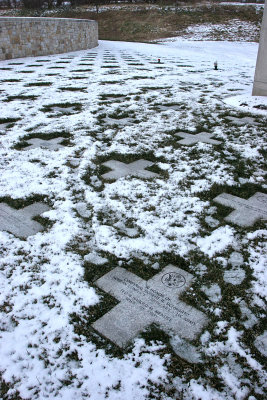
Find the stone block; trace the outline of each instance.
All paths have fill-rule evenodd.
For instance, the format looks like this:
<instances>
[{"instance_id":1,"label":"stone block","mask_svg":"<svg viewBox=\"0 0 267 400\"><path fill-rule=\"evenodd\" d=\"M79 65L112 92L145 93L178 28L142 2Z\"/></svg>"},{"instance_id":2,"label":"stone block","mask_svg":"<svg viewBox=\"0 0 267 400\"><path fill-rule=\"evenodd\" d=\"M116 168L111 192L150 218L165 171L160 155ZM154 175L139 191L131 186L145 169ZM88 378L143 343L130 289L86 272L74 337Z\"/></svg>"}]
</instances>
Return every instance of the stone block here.
<instances>
[{"instance_id":1,"label":"stone block","mask_svg":"<svg viewBox=\"0 0 267 400\"><path fill-rule=\"evenodd\" d=\"M214 197L214 201L225 206L236 209L228 215L225 220L243 227L247 227L253 225L257 221L261 219L266 221L267 217L267 194L259 192L257 192L247 200L231 195L232 194L223 193L215 198Z\"/></svg>"},{"instance_id":2,"label":"stone block","mask_svg":"<svg viewBox=\"0 0 267 400\"><path fill-rule=\"evenodd\" d=\"M38 202L19 210L14 209L5 203L0 203L0 230L7 231L21 238L26 238L37 233L38 232L44 230L43 226L39 223L33 220L32 218L45 212L51 210L45 203Z\"/></svg>"},{"instance_id":3,"label":"stone block","mask_svg":"<svg viewBox=\"0 0 267 400\"><path fill-rule=\"evenodd\" d=\"M178 335L185 339L191 340L195 339L202 330L208 320L204 313L187 304L178 298L191 284L193 276L187 272L170 264L160 272L147 281L122 268L117 267L96 281L97 286L115 297L120 303L99 319L93 323L93 328L120 347L124 347L142 331L151 324L156 323L166 334Z\"/></svg>"}]
</instances>

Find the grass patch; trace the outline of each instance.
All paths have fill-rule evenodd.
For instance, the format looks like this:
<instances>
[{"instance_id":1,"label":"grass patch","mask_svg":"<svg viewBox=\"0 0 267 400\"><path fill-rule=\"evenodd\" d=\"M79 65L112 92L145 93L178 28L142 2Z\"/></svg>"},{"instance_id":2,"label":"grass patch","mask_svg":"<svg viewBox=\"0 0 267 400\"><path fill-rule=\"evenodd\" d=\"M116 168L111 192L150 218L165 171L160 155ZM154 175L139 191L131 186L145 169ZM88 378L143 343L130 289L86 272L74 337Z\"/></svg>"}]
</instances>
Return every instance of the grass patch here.
<instances>
[{"instance_id":1,"label":"grass patch","mask_svg":"<svg viewBox=\"0 0 267 400\"><path fill-rule=\"evenodd\" d=\"M23 85L26 87L47 87L52 85L52 82L32 82L27 84Z\"/></svg>"},{"instance_id":2,"label":"grass patch","mask_svg":"<svg viewBox=\"0 0 267 400\"><path fill-rule=\"evenodd\" d=\"M8 102L18 100L35 100L39 97L35 95L18 95L16 96L8 96L4 101Z\"/></svg>"},{"instance_id":3,"label":"grass patch","mask_svg":"<svg viewBox=\"0 0 267 400\"><path fill-rule=\"evenodd\" d=\"M17 79L13 78L15 79L5 79L1 80L1 82L6 83L12 83L21 82L21 79Z\"/></svg>"},{"instance_id":4,"label":"grass patch","mask_svg":"<svg viewBox=\"0 0 267 400\"><path fill-rule=\"evenodd\" d=\"M90 72L93 70L91 69L77 69L75 70L70 71L72 72Z\"/></svg>"},{"instance_id":5,"label":"grass patch","mask_svg":"<svg viewBox=\"0 0 267 400\"><path fill-rule=\"evenodd\" d=\"M50 66L52 67L48 67L48 69L65 69L65 67L59 66Z\"/></svg>"},{"instance_id":6,"label":"grass patch","mask_svg":"<svg viewBox=\"0 0 267 400\"><path fill-rule=\"evenodd\" d=\"M0 128L1 130L1 125L5 125L3 126L7 129L12 128L15 124L16 122L20 120L20 118L0 118Z\"/></svg>"},{"instance_id":7,"label":"grass patch","mask_svg":"<svg viewBox=\"0 0 267 400\"><path fill-rule=\"evenodd\" d=\"M81 111L82 107L83 106L79 103L70 103L66 102L68 103L56 103L50 104L43 106L40 110L44 112L59 112L57 113L68 115L77 112ZM59 108L59 110L56 109Z\"/></svg>"},{"instance_id":8,"label":"grass patch","mask_svg":"<svg viewBox=\"0 0 267 400\"><path fill-rule=\"evenodd\" d=\"M86 92L87 88L88 87L62 87L58 88L58 90L63 91L81 92Z\"/></svg>"}]
</instances>

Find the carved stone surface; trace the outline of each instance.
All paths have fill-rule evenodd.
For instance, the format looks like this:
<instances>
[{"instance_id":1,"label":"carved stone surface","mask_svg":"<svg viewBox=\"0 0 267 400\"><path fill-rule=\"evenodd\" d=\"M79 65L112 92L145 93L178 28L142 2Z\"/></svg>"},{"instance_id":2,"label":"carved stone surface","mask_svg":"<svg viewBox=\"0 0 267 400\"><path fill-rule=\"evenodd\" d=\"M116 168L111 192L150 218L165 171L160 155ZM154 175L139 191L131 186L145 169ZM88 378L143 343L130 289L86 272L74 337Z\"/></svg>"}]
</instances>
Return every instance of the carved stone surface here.
<instances>
[{"instance_id":1,"label":"carved stone surface","mask_svg":"<svg viewBox=\"0 0 267 400\"><path fill-rule=\"evenodd\" d=\"M236 209L228 215L225 219L226 221L245 227L253 225L257 221L261 219L266 220L267 218L267 195L261 192L257 192L247 200L230 194L224 193L221 194L214 199L214 201L225 206Z\"/></svg>"},{"instance_id":2,"label":"carved stone surface","mask_svg":"<svg viewBox=\"0 0 267 400\"><path fill-rule=\"evenodd\" d=\"M51 210L45 203L38 202L19 210L12 208L5 203L0 203L0 230L7 231L21 238L25 238L29 236L33 235L40 231L44 229L42 225L36 221L32 220L32 218L45 212Z\"/></svg>"},{"instance_id":3,"label":"carved stone surface","mask_svg":"<svg viewBox=\"0 0 267 400\"><path fill-rule=\"evenodd\" d=\"M200 142L217 145L221 143L221 142L217 140L211 139L212 134L206 132L202 132L197 134L191 134L183 132L180 132L176 134L177 137L181 137L184 139L179 140L178 143L184 145L189 145L187 146L193 145L199 142Z\"/></svg>"},{"instance_id":4,"label":"carved stone surface","mask_svg":"<svg viewBox=\"0 0 267 400\"><path fill-rule=\"evenodd\" d=\"M128 164L123 163L118 161L110 160L102 164L113 170L102 175L103 178L107 180L115 180L125 176L130 175L137 177L148 178L159 177L159 175L150 171L144 169L153 165L153 163L149 161L141 159Z\"/></svg>"},{"instance_id":5,"label":"carved stone surface","mask_svg":"<svg viewBox=\"0 0 267 400\"><path fill-rule=\"evenodd\" d=\"M60 144L64 139L65 138L59 137L58 138L54 138L49 140L45 140L37 138L34 138L26 141L31 145L25 148L27 150L40 147L45 148L52 150L57 150L60 148L64 147L64 146Z\"/></svg>"},{"instance_id":6,"label":"carved stone surface","mask_svg":"<svg viewBox=\"0 0 267 400\"><path fill-rule=\"evenodd\" d=\"M254 118L249 117L245 117L241 118L233 117L230 116L226 118L227 120L236 125L240 125L240 126L248 124L251 125L257 125L259 124L255 122Z\"/></svg>"},{"instance_id":7,"label":"carved stone surface","mask_svg":"<svg viewBox=\"0 0 267 400\"><path fill-rule=\"evenodd\" d=\"M267 5L267 1L265 0L265 4L263 17L261 29L260 40L256 65L255 74L254 80L253 91L252 95L257 96L267 96Z\"/></svg>"},{"instance_id":8,"label":"carved stone surface","mask_svg":"<svg viewBox=\"0 0 267 400\"><path fill-rule=\"evenodd\" d=\"M115 297L120 302L115 307L95 322L93 326L97 331L120 347L124 347L142 331L147 327L153 323L158 324L161 329L168 334L173 334L189 340L194 339L201 331L203 327L207 322L207 318L205 314L179 300L179 296L190 286L193 276L185 271L170 264L148 281L144 280L132 273L122 268L117 267L96 281L97 286Z\"/></svg>"},{"instance_id":9,"label":"carved stone surface","mask_svg":"<svg viewBox=\"0 0 267 400\"><path fill-rule=\"evenodd\" d=\"M263 334L257 337L254 343L255 346L261 354L262 353L266 358L267 356L267 329Z\"/></svg>"}]
</instances>

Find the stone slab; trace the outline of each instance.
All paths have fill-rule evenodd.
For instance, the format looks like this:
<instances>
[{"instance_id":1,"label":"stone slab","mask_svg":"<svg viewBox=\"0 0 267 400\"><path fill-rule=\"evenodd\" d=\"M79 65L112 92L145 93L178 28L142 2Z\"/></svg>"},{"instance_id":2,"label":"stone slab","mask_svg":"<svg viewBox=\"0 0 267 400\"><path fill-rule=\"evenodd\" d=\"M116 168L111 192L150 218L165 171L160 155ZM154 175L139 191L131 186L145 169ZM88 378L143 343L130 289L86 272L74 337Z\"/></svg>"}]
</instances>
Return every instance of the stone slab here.
<instances>
[{"instance_id":1,"label":"stone slab","mask_svg":"<svg viewBox=\"0 0 267 400\"><path fill-rule=\"evenodd\" d=\"M233 117L230 116L226 118L226 119L236 125L240 125L240 126L249 124L252 125L260 125L256 122L255 122L254 118L249 117L245 117L241 118Z\"/></svg>"},{"instance_id":2,"label":"stone slab","mask_svg":"<svg viewBox=\"0 0 267 400\"><path fill-rule=\"evenodd\" d=\"M225 220L243 227L247 227L252 225L260 219L267 220L267 195L261 192L257 192L247 200L227 193L223 193L213 199L216 202L225 206L236 209L228 215Z\"/></svg>"},{"instance_id":3,"label":"stone slab","mask_svg":"<svg viewBox=\"0 0 267 400\"><path fill-rule=\"evenodd\" d=\"M65 139L61 137L57 137L59 138L54 138L49 140L45 140L37 138L34 138L27 141L30 145L29 146L25 148L27 150L40 147L45 148L51 150L57 150L60 148L65 147L59 143Z\"/></svg>"},{"instance_id":4,"label":"stone slab","mask_svg":"<svg viewBox=\"0 0 267 400\"><path fill-rule=\"evenodd\" d=\"M206 132L202 132L197 134L191 134L183 132L180 132L175 134L175 136L183 138L177 142L180 144L189 146L201 142L210 144L217 145L221 143L222 142L211 138L212 134Z\"/></svg>"},{"instance_id":5,"label":"stone slab","mask_svg":"<svg viewBox=\"0 0 267 400\"><path fill-rule=\"evenodd\" d=\"M244 258L242 254L238 252L234 251L235 252L232 252L228 260L228 263L234 267L238 267L242 265L244 262Z\"/></svg>"},{"instance_id":6,"label":"stone slab","mask_svg":"<svg viewBox=\"0 0 267 400\"><path fill-rule=\"evenodd\" d=\"M146 178L150 178L159 177L159 174L150 171L144 170L148 167L152 166L153 164L152 162L145 160L141 159L128 164L113 160L108 161L102 164L113 170L109 172L102 175L103 178L107 180L116 180L123 177L130 175L137 177Z\"/></svg>"},{"instance_id":7,"label":"stone slab","mask_svg":"<svg viewBox=\"0 0 267 400\"><path fill-rule=\"evenodd\" d=\"M256 67L255 72L253 90L252 95L257 96L267 96L267 0L265 0L265 4L263 17L261 29L260 39L258 51Z\"/></svg>"},{"instance_id":8,"label":"stone slab","mask_svg":"<svg viewBox=\"0 0 267 400\"><path fill-rule=\"evenodd\" d=\"M38 202L19 210L17 210L9 206L5 203L0 203L0 230L10 232L16 236L23 238L33 235L40 231L44 229L42 225L36 221L32 220L32 218L45 212L51 210L45 203Z\"/></svg>"},{"instance_id":9,"label":"stone slab","mask_svg":"<svg viewBox=\"0 0 267 400\"><path fill-rule=\"evenodd\" d=\"M233 285L240 285L243 281L245 279L246 275L245 271L241 268L239 267L237 267L230 270L225 271L223 277L224 281Z\"/></svg>"},{"instance_id":10,"label":"stone slab","mask_svg":"<svg viewBox=\"0 0 267 400\"><path fill-rule=\"evenodd\" d=\"M103 120L106 125L111 125L126 126L126 125L128 126L134 123L134 119L132 118L126 117L128 118L117 118L105 117Z\"/></svg>"},{"instance_id":11,"label":"stone slab","mask_svg":"<svg viewBox=\"0 0 267 400\"><path fill-rule=\"evenodd\" d=\"M196 338L208 320L204 313L194 308L179 300L179 296L190 286L193 276L187 272L179 268L172 265L168 265L159 273L147 281L120 267L117 267L96 281L97 286L115 297L120 302L115 307L99 319L93 324L93 328L120 347L124 347L142 331L151 324L155 323L165 332L170 335L178 335L185 339L192 340Z\"/></svg>"},{"instance_id":12,"label":"stone slab","mask_svg":"<svg viewBox=\"0 0 267 400\"><path fill-rule=\"evenodd\" d=\"M170 339L170 343L175 353L180 357L191 363L195 364L196 363L202 363L201 355L196 348L196 347L189 343L185 340L176 335Z\"/></svg>"},{"instance_id":13,"label":"stone slab","mask_svg":"<svg viewBox=\"0 0 267 400\"><path fill-rule=\"evenodd\" d=\"M266 358L267 356L267 329L263 334L257 337L254 343L255 346L261 354L262 353Z\"/></svg>"}]
</instances>

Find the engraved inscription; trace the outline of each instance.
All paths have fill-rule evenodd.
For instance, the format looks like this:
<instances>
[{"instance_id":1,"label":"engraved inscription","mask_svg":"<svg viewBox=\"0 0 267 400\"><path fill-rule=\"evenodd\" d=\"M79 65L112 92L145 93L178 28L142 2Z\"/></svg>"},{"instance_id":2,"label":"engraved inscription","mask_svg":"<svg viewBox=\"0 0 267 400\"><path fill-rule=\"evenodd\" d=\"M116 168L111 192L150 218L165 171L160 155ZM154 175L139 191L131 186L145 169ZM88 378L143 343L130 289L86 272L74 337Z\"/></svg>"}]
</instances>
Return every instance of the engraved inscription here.
<instances>
[{"instance_id":1,"label":"engraved inscription","mask_svg":"<svg viewBox=\"0 0 267 400\"><path fill-rule=\"evenodd\" d=\"M172 304L171 298L152 288L147 287L143 287L137 284L130 279L126 278L122 280L122 279L116 277L112 277L114 281L120 282L121 286L122 286L121 293L125 296L125 300L133 304L138 305L141 309L145 310L150 314L154 316L159 316L164 319L170 322L173 317L178 317L182 319L193 326L197 324L190 319L190 314L181 308L177 306ZM159 311L159 308L163 308L166 312ZM183 285L186 283L184 278Z\"/></svg>"}]
</instances>

